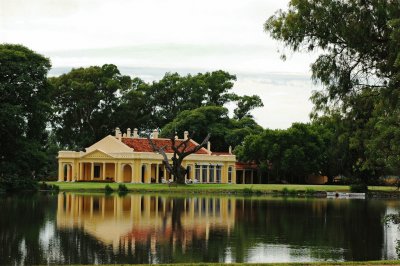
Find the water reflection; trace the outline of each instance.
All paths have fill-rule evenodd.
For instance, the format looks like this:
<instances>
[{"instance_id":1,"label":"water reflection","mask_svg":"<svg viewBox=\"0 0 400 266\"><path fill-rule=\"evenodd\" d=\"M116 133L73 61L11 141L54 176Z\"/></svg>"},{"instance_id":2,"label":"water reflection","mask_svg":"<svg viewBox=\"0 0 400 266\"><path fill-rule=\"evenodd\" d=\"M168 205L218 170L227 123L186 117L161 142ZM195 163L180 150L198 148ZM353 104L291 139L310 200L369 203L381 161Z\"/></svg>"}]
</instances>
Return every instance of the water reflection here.
<instances>
[{"instance_id":1,"label":"water reflection","mask_svg":"<svg viewBox=\"0 0 400 266\"><path fill-rule=\"evenodd\" d=\"M361 200L296 199L253 197L249 198L235 197L202 196L176 197L163 195L129 194L123 197L86 194L63 193L56 195L21 195L0 197L0 264L12 265L31 264L155 263L186 262L291 262L337 260L365 260L396 259L395 246L396 239L400 239L399 231L396 226L384 227L380 220L385 214L398 211L400 207L399 201Z\"/></svg>"},{"instance_id":2,"label":"water reflection","mask_svg":"<svg viewBox=\"0 0 400 266\"><path fill-rule=\"evenodd\" d=\"M57 219L57 228L65 229L81 228L88 234L107 245L111 245L115 252L134 253L138 244L150 247L149 251L152 255L156 255L156 248L158 244L170 243L174 252L178 245L184 253L188 245L192 245L194 240L208 242L210 231L221 230L228 238L235 222L235 198L227 198L204 197L198 198L170 198L163 196L147 195L107 196L109 197L90 195L60 194L58 198Z\"/></svg>"}]
</instances>

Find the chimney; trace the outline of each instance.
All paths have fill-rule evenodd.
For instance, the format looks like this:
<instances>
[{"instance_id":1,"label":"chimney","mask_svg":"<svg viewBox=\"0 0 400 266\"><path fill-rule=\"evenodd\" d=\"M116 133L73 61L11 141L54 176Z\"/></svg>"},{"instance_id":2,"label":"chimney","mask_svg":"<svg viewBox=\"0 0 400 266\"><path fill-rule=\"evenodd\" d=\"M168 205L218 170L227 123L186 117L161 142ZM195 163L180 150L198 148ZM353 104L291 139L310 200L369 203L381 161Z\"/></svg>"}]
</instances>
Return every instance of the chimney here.
<instances>
[{"instance_id":1,"label":"chimney","mask_svg":"<svg viewBox=\"0 0 400 266\"><path fill-rule=\"evenodd\" d=\"M184 131L184 140L187 140L188 138L189 132L188 131Z\"/></svg>"},{"instance_id":2,"label":"chimney","mask_svg":"<svg viewBox=\"0 0 400 266\"><path fill-rule=\"evenodd\" d=\"M127 130L127 138L131 138L131 130L129 127Z\"/></svg>"},{"instance_id":3,"label":"chimney","mask_svg":"<svg viewBox=\"0 0 400 266\"><path fill-rule=\"evenodd\" d=\"M229 146L229 154L232 154L232 146Z\"/></svg>"},{"instance_id":4,"label":"chimney","mask_svg":"<svg viewBox=\"0 0 400 266\"><path fill-rule=\"evenodd\" d=\"M120 130L119 127L116 127L115 130L115 137L118 138Z\"/></svg>"},{"instance_id":5,"label":"chimney","mask_svg":"<svg viewBox=\"0 0 400 266\"><path fill-rule=\"evenodd\" d=\"M153 139L158 139L158 129L154 129L153 132Z\"/></svg>"},{"instance_id":6,"label":"chimney","mask_svg":"<svg viewBox=\"0 0 400 266\"><path fill-rule=\"evenodd\" d=\"M208 141L207 146L208 153L210 156L212 152L211 151L211 143L212 142Z\"/></svg>"},{"instance_id":7,"label":"chimney","mask_svg":"<svg viewBox=\"0 0 400 266\"><path fill-rule=\"evenodd\" d=\"M127 136L127 134L125 133L123 133L123 137L126 138Z\"/></svg>"},{"instance_id":8,"label":"chimney","mask_svg":"<svg viewBox=\"0 0 400 266\"><path fill-rule=\"evenodd\" d=\"M136 128L134 128L133 134L133 138L138 138L138 129Z\"/></svg>"}]
</instances>

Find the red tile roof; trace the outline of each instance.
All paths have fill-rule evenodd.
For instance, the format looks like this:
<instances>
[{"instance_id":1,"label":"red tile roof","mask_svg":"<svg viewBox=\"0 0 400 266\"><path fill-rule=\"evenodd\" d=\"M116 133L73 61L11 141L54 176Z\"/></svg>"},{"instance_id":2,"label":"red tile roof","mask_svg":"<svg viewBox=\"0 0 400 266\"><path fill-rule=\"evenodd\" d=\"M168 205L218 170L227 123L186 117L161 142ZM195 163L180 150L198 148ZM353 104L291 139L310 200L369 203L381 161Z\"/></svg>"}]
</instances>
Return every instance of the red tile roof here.
<instances>
[{"instance_id":1,"label":"red tile roof","mask_svg":"<svg viewBox=\"0 0 400 266\"><path fill-rule=\"evenodd\" d=\"M144 138L122 138L122 142L131 148L133 148L135 152L154 152L150 144L148 139ZM153 143L158 147L164 147L165 145L165 152L168 153L173 153L173 151L171 147L171 140L169 139L163 139L159 138L161 139L152 139ZM201 148L200 150L195 153L196 154L208 154L207 150L205 148ZM190 141L187 150L192 149L197 145L194 142ZM183 140L176 140L175 143L176 146L183 142Z\"/></svg>"}]
</instances>

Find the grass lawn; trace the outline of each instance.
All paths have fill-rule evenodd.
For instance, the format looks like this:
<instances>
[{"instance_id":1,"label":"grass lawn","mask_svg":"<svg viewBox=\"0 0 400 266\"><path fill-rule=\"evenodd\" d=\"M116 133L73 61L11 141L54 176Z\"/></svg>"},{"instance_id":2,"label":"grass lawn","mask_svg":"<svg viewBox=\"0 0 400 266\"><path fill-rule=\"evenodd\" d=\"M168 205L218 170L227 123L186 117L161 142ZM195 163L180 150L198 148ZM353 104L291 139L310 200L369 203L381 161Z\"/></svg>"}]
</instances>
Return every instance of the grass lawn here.
<instances>
[{"instance_id":1,"label":"grass lawn","mask_svg":"<svg viewBox=\"0 0 400 266\"><path fill-rule=\"evenodd\" d=\"M193 184L187 185L169 186L166 184L138 184L124 183L130 191L145 192L156 192L160 191L171 192L213 192L217 193L238 192L242 192L246 188L255 191L268 192L281 191L285 188L289 190L304 191L310 190L319 191L338 191L345 192L349 191L349 186L339 185L307 185L285 184ZM59 186L61 191L103 191L107 183L85 182L46 182L49 184L54 184ZM373 191L391 192L396 191L396 187L380 186L370 186L368 190ZM117 189L119 184L117 183L108 183L113 189Z\"/></svg>"}]
</instances>

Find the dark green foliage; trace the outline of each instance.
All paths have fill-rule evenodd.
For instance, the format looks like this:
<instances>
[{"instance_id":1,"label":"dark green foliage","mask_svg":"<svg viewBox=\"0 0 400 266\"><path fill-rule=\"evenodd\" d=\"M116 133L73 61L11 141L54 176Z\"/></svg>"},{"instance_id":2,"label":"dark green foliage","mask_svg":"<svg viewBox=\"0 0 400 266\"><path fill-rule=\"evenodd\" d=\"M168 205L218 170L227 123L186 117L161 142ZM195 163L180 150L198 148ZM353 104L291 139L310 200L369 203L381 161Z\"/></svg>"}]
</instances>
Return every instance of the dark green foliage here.
<instances>
[{"instance_id":1,"label":"dark green foliage","mask_svg":"<svg viewBox=\"0 0 400 266\"><path fill-rule=\"evenodd\" d=\"M15 175L7 175L7 177L0 177L0 191L14 192L21 191L36 191L38 188L37 182L34 180L30 178L23 177Z\"/></svg>"},{"instance_id":2,"label":"dark green foliage","mask_svg":"<svg viewBox=\"0 0 400 266\"><path fill-rule=\"evenodd\" d=\"M126 185L122 184L119 184L118 188L118 192L126 192L124 193L128 192L128 187L127 189Z\"/></svg>"},{"instance_id":3,"label":"dark green foliage","mask_svg":"<svg viewBox=\"0 0 400 266\"><path fill-rule=\"evenodd\" d=\"M350 187L350 191L356 193L364 193L368 192L368 188L367 184L360 182L356 182L358 183L351 184Z\"/></svg>"},{"instance_id":4,"label":"dark green foliage","mask_svg":"<svg viewBox=\"0 0 400 266\"><path fill-rule=\"evenodd\" d=\"M58 192L60 190L59 186L55 185L49 185L46 183L45 182L41 182L40 184L39 182L39 190L46 191L51 191Z\"/></svg>"},{"instance_id":5,"label":"dark green foliage","mask_svg":"<svg viewBox=\"0 0 400 266\"><path fill-rule=\"evenodd\" d=\"M3 189L10 190L25 189L34 189L35 180L47 174L46 170L48 149L46 145L48 134L46 131L46 124L49 120L51 109L49 97L50 91L50 87L47 81L47 73L50 68L50 61L46 58L36 53L21 45L1 44L0 47L0 185Z\"/></svg>"},{"instance_id":6,"label":"dark green foliage","mask_svg":"<svg viewBox=\"0 0 400 266\"><path fill-rule=\"evenodd\" d=\"M242 97L238 97L237 107L234 111L234 117L239 120L246 117L252 118L252 116L249 112L255 108L262 107L264 107L263 103L261 99L258 95L246 96L246 95Z\"/></svg>"},{"instance_id":7,"label":"dark green foliage","mask_svg":"<svg viewBox=\"0 0 400 266\"><path fill-rule=\"evenodd\" d=\"M132 81L129 76L121 75L118 69L115 65L107 64L100 67L96 66L74 69L69 72L58 77L50 78L50 82L54 87L53 99L54 103L54 111L52 119L52 125L58 140L63 147L74 149L82 149L90 145L99 140L111 132L118 124L115 120L115 111L119 105L119 100L118 95L126 92L132 87Z\"/></svg>"},{"instance_id":8,"label":"dark green foliage","mask_svg":"<svg viewBox=\"0 0 400 266\"><path fill-rule=\"evenodd\" d=\"M288 181L292 183L302 183L307 175L324 173L326 169L324 168L326 164L328 148L330 139L324 139L324 130L315 125L295 123L292 127L286 130L265 130L262 134L256 135L250 135L246 137L242 145L235 149L236 154L241 161L253 161L260 165L264 176L267 176L270 182Z\"/></svg>"},{"instance_id":9,"label":"dark green foliage","mask_svg":"<svg viewBox=\"0 0 400 266\"><path fill-rule=\"evenodd\" d=\"M114 191L111 187L110 185L106 185L104 188L105 193L108 194L114 192Z\"/></svg>"},{"instance_id":10,"label":"dark green foliage","mask_svg":"<svg viewBox=\"0 0 400 266\"><path fill-rule=\"evenodd\" d=\"M332 145L333 155L341 153L332 168L341 168L341 173L351 177L361 178L366 181L384 174L399 174L400 164L398 158L400 151L399 141L400 131L399 117L400 109L399 93L400 79L400 6L398 1L367 1L291 0L287 11L279 11L266 22L265 27L272 37L283 42L292 51L318 51L320 55L311 67L314 81L323 85L323 90L316 91L312 97L315 107L312 117L317 120L321 115L332 119L336 145Z\"/></svg>"},{"instance_id":11,"label":"dark green foliage","mask_svg":"<svg viewBox=\"0 0 400 266\"><path fill-rule=\"evenodd\" d=\"M211 151L227 151L229 145L234 147L242 143L244 137L250 134L255 134L260 133L264 130L250 117L245 117L239 120L229 118L227 108L218 106L205 106L192 110L182 111L173 121L165 126L162 130L162 136L169 137L176 132L182 132L187 130L192 133L194 132L193 138L197 143L201 142L208 133L212 134L210 140L212 144Z\"/></svg>"}]
</instances>

